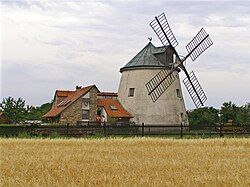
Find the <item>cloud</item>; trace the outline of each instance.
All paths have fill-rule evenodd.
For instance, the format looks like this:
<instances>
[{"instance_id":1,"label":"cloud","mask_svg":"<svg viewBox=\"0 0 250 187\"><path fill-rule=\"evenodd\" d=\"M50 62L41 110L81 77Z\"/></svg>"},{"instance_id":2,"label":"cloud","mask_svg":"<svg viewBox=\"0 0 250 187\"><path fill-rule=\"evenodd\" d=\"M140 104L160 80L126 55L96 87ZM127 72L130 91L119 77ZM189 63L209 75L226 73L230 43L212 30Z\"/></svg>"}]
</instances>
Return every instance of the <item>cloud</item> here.
<instances>
[{"instance_id":1,"label":"cloud","mask_svg":"<svg viewBox=\"0 0 250 187\"><path fill-rule=\"evenodd\" d=\"M28 103L37 105L50 100L55 89L72 89L78 84L86 85L95 83L103 90L117 91L119 82L119 70L145 46L148 41L147 37L152 36L154 45L161 45L155 34L149 26L154 17L162 12L166 12L167 17L173 31L179 43L177 50L182 55L187 54L185 46L203 26L215 44L203 54L195 62L187 61L188 70L194 70L200 78L209 97L208 105L219 105L223 100L224 95L226 99L230 99L241 104L244 100L249 102L249 96L234 92L233 96L223 93L222 81L218 82L212 78L221 75L220 80L225 76L225 81L232 82L237 86L246 84L250 77L249 67L250 51L249 47L250 13L250 3L246 1L214 1L210 2L204 1L123 1L111 1L107 2L101 1L50 1L46 2L40 1L1 1L2 16L1 20L2 24L1 89L1 97L6 97L12 94L26 98ZM231 84L225 84L223 88L229 92L234 89ZM194 107L186 94L188 108ZM249 93L249 88L244 86L244 93ZM232 81L230 77L235 77ZM220 93L215 92L220 89Z\"/></svg>"}]
</instances>

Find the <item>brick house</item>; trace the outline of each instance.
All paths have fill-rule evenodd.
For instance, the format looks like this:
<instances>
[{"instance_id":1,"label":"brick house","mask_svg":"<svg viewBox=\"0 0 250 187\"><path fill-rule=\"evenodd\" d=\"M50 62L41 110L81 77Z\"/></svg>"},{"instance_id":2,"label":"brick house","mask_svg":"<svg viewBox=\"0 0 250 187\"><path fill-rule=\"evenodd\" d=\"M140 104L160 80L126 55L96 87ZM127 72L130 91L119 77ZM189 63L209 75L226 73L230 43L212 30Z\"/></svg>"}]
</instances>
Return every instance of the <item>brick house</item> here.
<instances>
[{"instance_id":1,"label":"brick house","mask_svg":"<svg viewBox=\"0 0 250 187\"><path fill-rule=\"evenodd\" d=\"M72 91L66 90L56 90L54 96L52 108L51 107L50 111L43 116L47 121L61 123L68 123L71 125L77 124L79 122L92 122L96 121L98 115L104 115L107 122L108 121L128 121L132 116L122 107L120 103L117 99L117 94L113 93L105 92L101 93L95 85L84 87L76 87L76 90Z\"/></svg>"}]
</instances>

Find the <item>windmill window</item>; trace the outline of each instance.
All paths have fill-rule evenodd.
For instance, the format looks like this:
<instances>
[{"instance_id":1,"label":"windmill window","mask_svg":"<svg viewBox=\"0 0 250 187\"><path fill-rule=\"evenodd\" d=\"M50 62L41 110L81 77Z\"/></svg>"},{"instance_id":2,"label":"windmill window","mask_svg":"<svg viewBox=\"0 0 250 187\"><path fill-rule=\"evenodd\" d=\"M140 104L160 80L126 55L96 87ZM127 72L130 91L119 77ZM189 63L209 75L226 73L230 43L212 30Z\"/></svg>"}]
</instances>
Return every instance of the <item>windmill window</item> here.
<instances>
[{"instance_id":1,"label":"windmill window","mask_svg":"<svg viewBox=\"0 0 250 187\"><path fill-rule=\"evenodd\" d=\"M129 88L129 92L128 96L131 97L135 96L134 95L135 88Z\"/></svg>"},{"instance_id":2,"label":"windmill window","mask_svg":"<svg viewBox=\"0 0 250 187\"><path fill-rule=\"evenodd\" d=\"M176 93L178 98L181 98L181 94L179 89L176 89Z\"/></svg>"},{"instance_id":3,"label":"windmill window","mask_svg":"<svg viewBox=\"0 0 250 187\"><path fill-rule=\"evenodd\" d=\"M173 63L176 63L176 56L177 55L173 54Z\"/></svg>"},{"instance_id":4,"label":"windmill window","mask_svg":"<svg viewBox=\"0 0 250 187\"><path fill-rule=\"evenodd\" d=\"M185 114L181 113L181 120L184 121L184 115Z\"/></svg>"}]
</instances>

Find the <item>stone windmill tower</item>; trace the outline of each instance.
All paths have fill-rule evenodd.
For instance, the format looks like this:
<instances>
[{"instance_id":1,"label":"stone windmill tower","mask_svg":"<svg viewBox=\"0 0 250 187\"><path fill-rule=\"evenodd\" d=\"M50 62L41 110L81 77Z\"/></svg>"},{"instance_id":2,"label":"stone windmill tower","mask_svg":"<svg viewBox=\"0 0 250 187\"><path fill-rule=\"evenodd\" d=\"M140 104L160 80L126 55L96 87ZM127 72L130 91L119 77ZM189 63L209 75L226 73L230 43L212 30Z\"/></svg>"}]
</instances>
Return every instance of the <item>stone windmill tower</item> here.
<instances>
[{"instance_id":1,"label":"stone windmill tower","mask_svg":"<svg viewBox=\"0 0 250 187\"><path fill-rule=\"evenodd\" d=\"M179 73L182 69L187 76L183 81L194 103L197 108L203 106L207 98L196 77L192 71L189 75L183 63L190 55L193 61L209 47L213 44L208 35L202 28L200 31L191 41L187 46L188 54L182 60L180 57L175 48L178 44L169 26L164 13L155 18L150 24L153 29L162 43L163 47L156 47L150 42L131 60L119 71L122 73L118 92L118 98L121 103L133 116L132 120L136 123L155 124L180 124L181 122L188 123L186 111L180 83Z\"/></svg>"},{"instance_id":2,"label":"stone windmill tower","mask_svg":"<svg viewBox=\"0 0 250 187\"><path fill-rule=\"evenodd\" d=\"M161 95L161 97L154 103L148 94L145 84L160 71L167 68L171 69L171 65L173 61L173 53L170 48L160 47L155 47L150 41L139 53L122 68L120 70L121 74L122 72L118 93L118 99L122 104L133 116L132 120L136 123L155 124L180 124L182 121L187 122L186 110L182 94L178 70L174 71L175 80L168 90Z\"/></svg>"}]
</instances>

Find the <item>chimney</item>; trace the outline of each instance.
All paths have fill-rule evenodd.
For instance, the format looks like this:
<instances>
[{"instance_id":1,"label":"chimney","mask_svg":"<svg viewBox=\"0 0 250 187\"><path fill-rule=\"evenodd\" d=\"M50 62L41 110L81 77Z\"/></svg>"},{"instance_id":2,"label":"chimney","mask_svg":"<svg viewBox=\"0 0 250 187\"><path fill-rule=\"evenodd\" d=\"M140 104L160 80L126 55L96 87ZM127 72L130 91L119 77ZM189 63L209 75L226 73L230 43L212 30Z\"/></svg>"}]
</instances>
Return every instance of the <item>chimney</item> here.
<instances>
[{"instance_id":1,"label":"chimney","mask_svg":"<svg viewBox=\"0 0 250 187\"><path fill-rule=\"evenodd\" d=\"M82 87L77 85L75 88L76 88L76 91L81 89Z\"/></svg>"}]
</instances>

